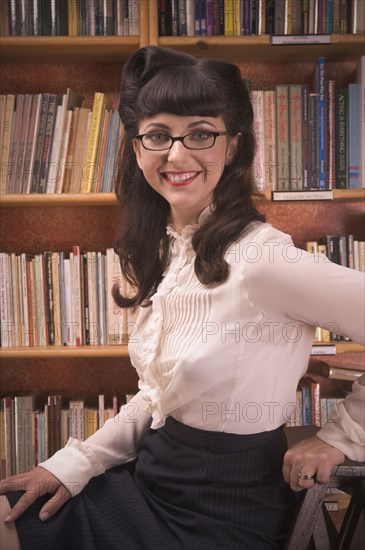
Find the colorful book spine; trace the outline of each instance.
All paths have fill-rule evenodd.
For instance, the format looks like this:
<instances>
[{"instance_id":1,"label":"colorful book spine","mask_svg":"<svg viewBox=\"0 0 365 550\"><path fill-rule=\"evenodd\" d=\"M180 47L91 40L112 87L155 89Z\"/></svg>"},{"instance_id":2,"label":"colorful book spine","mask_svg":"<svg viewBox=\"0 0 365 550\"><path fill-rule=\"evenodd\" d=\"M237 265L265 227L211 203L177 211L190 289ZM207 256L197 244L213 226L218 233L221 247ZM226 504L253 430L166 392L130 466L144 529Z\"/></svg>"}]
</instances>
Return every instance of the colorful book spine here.
<instances>
[{"instance_id":1,"label":"colorful book spine","mask_svg":"<svg viewBox=\"0 0 365 550\"><path fill-rule=\"evenodd\" d=\"M96 92L94 98L94 102L93 106L91 123L90 127L87 150L85 166L83 173L83 177L81 187L81 192L86 193L91 192L94 182L96 167L96 161L99 144L99 139L101 124L105 108L105 93Z\"/></svg>"},{"instance_id":2,"label":"colorful book spine","mask_svg":"<svg viewBox=\"0 0 365 550\"><path fill-rule=\"evenodd\" d=\"M359 125L359 83L350 83L348 87L348 187L351 189L357 189L361 187L360 180L360 162L359 139L360 130Z\"/></svg>"},{"instance_id":3,"label":"colorful book spine","mask_svg":"<svg viewBox=\"0 0 365 550\"><path fill-rule=\"evenodd\" d=\"M362 55L358 63L356 76L356 80L359 86L359 143L360 179L361 187L365 188L365 55Z\"/></svg>"},{"instance_id":4,"label":"colorful book spine","mask_svg":"<svg viewBox=\"0 0 365 550\"><path fill-rule=\"evenodd\" d=\"M325 65L325 58L322 56L318 58L315 79L315 91L318 95L318 124L317 129L318 133L319 163L319 189L327 189L327 184L326 177L327 173L326 166L326 154L327 150L326 141L327 137L326 122L326 88Z\"/></svg>"},{"instance_id":5,"label":"colorful book spine","mask_svg":"<svg viewBox=\"0 0 365 550\"><path fill-rule=\"evenodd\" d=\"M348 188L348 110L348 90L344 88L336 90L335 98L336 126L335 138L336 144L336 189L344 189Z\"/></svg>"}]
</instances>

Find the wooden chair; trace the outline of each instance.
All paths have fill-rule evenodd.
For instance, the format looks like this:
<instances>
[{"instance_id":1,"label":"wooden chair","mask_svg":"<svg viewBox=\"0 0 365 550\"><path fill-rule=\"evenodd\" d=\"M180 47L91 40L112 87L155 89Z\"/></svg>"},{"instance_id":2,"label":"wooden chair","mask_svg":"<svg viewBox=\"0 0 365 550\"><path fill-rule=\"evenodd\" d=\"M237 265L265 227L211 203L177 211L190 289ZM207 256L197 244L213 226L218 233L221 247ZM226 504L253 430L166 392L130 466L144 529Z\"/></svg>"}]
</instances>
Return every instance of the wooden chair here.
<instances>
[{"instance_id":1,"label":"wooden chair","mask_svg":"<svg viewBox=\"0 0 365 550\"><path fill-rule=\"evenodd\" d=\"M326 485L316 485L312 488L302 492L300 496L300 500L287 540L284 550L365 550L365 464L347 460L344 464L334 468L329 481ZM351 495L351 499L339 532L336 529L324 504L324 499L329 488L337 488ZM287 432L290 445L299 440L314 435L318 429L314 427L306 427L302 428L290 428Z\"/></svg>"}]
</instances>

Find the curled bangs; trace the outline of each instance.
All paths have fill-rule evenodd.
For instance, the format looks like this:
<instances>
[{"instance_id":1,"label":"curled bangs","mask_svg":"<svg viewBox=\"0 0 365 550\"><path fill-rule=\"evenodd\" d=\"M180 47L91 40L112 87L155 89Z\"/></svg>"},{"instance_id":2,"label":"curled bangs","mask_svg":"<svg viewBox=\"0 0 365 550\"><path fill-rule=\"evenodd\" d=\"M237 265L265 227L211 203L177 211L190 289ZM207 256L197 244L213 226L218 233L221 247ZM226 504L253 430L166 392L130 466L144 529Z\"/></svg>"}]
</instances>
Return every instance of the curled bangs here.
<instances>
[{"instance_id":1,"label":"curled bangs","mask_svg":"<svg viewBox=\"0 0 365 550\"><path fill-rule=\"evenodd\" d=\"M224 103L220 86L212 77L205 74L196 66L183 66L179 65L160 71L143 87L137 101L137 116L139 120L150 117L163 112L183 116L209 116L214 117L222 115L224 111Z\"/></svg>"}]
</instances>

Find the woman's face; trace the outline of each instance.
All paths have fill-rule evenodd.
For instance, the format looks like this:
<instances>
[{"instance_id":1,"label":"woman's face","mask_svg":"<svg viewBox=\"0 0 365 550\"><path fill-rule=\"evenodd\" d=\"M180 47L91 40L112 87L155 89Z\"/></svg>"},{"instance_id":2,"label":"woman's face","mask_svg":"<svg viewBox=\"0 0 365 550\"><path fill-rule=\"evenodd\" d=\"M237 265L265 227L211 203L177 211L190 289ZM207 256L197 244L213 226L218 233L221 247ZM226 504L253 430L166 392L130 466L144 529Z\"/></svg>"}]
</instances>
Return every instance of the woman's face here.
<instances>
[{"instance_id":1,"label":"woman's face","mask_svg":"<svg viewBox=\"0 0 365 550\"><path fill-rule=\"evenodd\" d=\"M197 150L187 149L181 141L175 141L170 149L161 151L146 150L138 138L134 142L134 148L138 164L150 186L170 203L172 217L176 228L197 222L200 214L212 201L212 193L219 181L225 166L231 162L237 149L238 136L234 137L224 135L217 137L214 144L211 148ZM180 116L165 113L161 113L147 119L143 119L139 126L139 134L157 134L154 139L164 139L163 135L175 137L196 133L197 141L204 137L206 132L225 132L226 128L222 117Z\"/></svg>"}]
</instances>

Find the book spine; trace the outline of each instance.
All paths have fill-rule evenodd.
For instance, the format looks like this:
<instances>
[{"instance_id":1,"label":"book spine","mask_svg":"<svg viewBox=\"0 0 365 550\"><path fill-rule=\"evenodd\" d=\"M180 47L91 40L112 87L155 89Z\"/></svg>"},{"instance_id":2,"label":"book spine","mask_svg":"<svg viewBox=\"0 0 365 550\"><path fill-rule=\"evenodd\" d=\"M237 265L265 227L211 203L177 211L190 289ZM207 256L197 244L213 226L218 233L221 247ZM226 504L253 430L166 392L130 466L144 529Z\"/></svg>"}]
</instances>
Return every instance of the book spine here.
<instances>
[{"instance_id":1,"label":"book spine","mask_svg":"<svg viewBox=\"0 0 365 550\"><path fill-rule=\"evenodd\" d=\"M309 85L303 85L302 88L302 146L303 184L303 189L310 189L310 138L309 103Z\"/></svg>"},{"instance_id":2,"label":"book spine","mask_svg":"<svg viewBox=\"0 0 365 550\"><path fill-rule=\"evenodd\" d=\"M265 150L264 154L265 164L265 191L271 191L275 190L277 177L276 170L276 138L275 134L276 122L275 99L275 90L266 90L264 93L264 144Z\"/></svg>"},{"instance_id":3,"label":"book spine","mask_svg":"<svg viewBox=\"0 0 365 550\"><path fill-rule=\"evenodd\" d=\"M327 120L327 175L328 188L331 189L335 188L336 184L336 156L335 129L335 80L329 80L327 88L328 90L327 95L328 99Z\"/></svg>"},{"instance_id":4,"label":"book spine","mask_svg":"<svg viewBox=\"0 0 365 550\"><path fill-rule=\"evenodd\" d=\"M348 87L348 181L350 189L357 189L361 187L360 183L359 148L359 84L355 83L350 83Z\"/></svg>"},{"instance_id":5,"label":"book spine","mask_svg":"<svg viewBox=\"0 0 365 550\"><path fill-rule=\"evenodd\" d=\"M316 426L321 427L322 423L321 422L321 407L320 398L321 400L320 384L315 382L311 383L311 398L312 420L312 425Z\"/></svg>"},{"instance_id":6,"label":"book spine","mask_svg":"<svg viewBox=\"0 0 365 550\"><path fill-rule=\"evenodd\" d=\"M301 85L289 85L289 139L290 179L290 190L296 191L303 189L303 173L302 150L303 143L302 142L302 89Z\"/></svg>"},{"instance_id":7,"label":"book spine","mask_svg":"<svg viewBox=\"0 0 365 550\"><path fill-rule=\"evenodd\" d=\"M104 107L105 94L97 92L94 97L94 103L92 112L92 116L89 134L86 158L86 162L83 174L83 178L81 188L81 192L86 193L91 192L93 185L96 166L95 166L97 154L100 129L102 119L105 106Z\"/></svg>"},{"instance_id":8,"label":"book spine","mask_svg":"<svg viewBox=\"0 0 365 550\"><path fill-rule=\"evenodd\" d=\"M15 111L14 124L11 139L9 161L9 166L7 188L7 193L15 193L15 182L17 165L19 146L21 129L22 125L22 118L25 95L19 93L16 97L16 106Z\"/></svg>"},{"instance_id":9,"label":"book spine","mask_svg":"<svg viewBox=\"0 0 365 550\"><path fill-rule=\"evenodd\" d=\"M206 0L206 19L207 35L209 36L213 36L214 34L214 0Z\"/></svg>"},{"instance_id":10,"label":"book spine","mask_svg":"<svg viewBox=\"0 0 365 550\"><path fill-rule=\"evenodd\" d=\"M30 120L32 105L32 97L29 93L25 95L21 124L21 129L19 139L19 145L16 169L15 181L14 188L15 192L19 194L23 192L23 187L24 175L26 159L26 148L28 136L30 128Z\"/></svg>"},{"instance_id":11,"label":"book spine","mask_svg":"<svg viewBox=\"0 0 365 550\"><path fill-rule=\"evenodd\" d=\"M194 36L195 32L195 24L194 17L195 19L194 8L195 0L186 0L186 6L187 32L187 36Z\"/></svg>"},{"instance_id":12,"label":"book spine","mask_svg":"<svg viewBox=\"0 0 365 550\"><path fill-rule=\"evenodd\" d=\"M234 36L234 0L224 0L224 12L225 32L225 36Z\"/></svg>"},{"instance_id":13,"label":"book spine","mask_svg":"<svg viewBox=\"0 0 365 550\"><path fill-rule=\"evenodd\" d=\"M52 278L53 280L52 270L53 268L52 263L52 253L48 251L44 253L45 263L45 283L46 301L47 313L48 341L48 345L54 345L55 343L54 314L54 300L53 285Z\"/></svg>"},{"instance_id":14,"label":"book spine","mask_svg":"<svg viewBox=\"0 0 365 550\"><path fill-rule=\"evenodd\" d=\"M185 0L178 0L178 35L181 36L187 36L187 13L186 4Z\"/></svg>"},{"instance_id":15,"label":"book spine","mask_svg":"<svg viewBox=\"0 0 365 550\"><path fill-rule=\"evenodd\" d=\"M310 140L310 189L319 189L319 160L318 155L319 151L318 146L318 137L317 124L318 120L317 116L318 110L318 94L314 93L309 93L309 110L310 130L309 134Z\"/></svg>"},{"instance_id":16,"label":"book spine","mask_svg":"<svg viewBox=\"0 0 365 550\"><path fill-rule=\"evenodd\" d=\"M41 156L40 171L38 187L38 193L44 193L47 191L46 186L49 163L51 154L51 150L53 135L56 119L58 100L58 96L51 94L50 96L46 118L45 132Z\"/></svg>"},{"instance_id":17,"label":"book spine","mask_svg":"<svg viewBox=\"0 0 365 550\"><path fill-rule=\"evenodd\" d=\"M359 159L360 163L360 181L361 187L365 188L365 55L362 55L358 63L356 75L356 80L359 86L359 149L360 157Z\"/></svg>"},{"instance_id":18,"label":"book spine","mask_svg":"<svg viewBox=\"0 0 365 550\"><path fill-rule=\"evenodd\" d=\"M326 174L326 139L327 135L326 128L326 105L325 82L325 57L318 57L317 74L317 83L318 103L318 135L319 157L319 189L327 189Z\"/></svg>"},{"instance_id":19,"label":"book spine","mask_svg":"<svg viewBox=\"0 0 365 550\"><path fill-rule=\"evenodd\" d=\"M39 128L42 105L42 94L38 94L33 97L32 110L30 119L27 148L25 160L24 173L23 175L24 179L24 193L28 194L31 193L35 158L37 145L37 139Z\"/></svg>"},{"instance_id":20,"label":"book spine","mask_svg":"<svg viewBox=\"0 0 365 550\"><path fill-rule=\"evenodd\" d=\"M36 139L36 143L34 155L33 168L31 175L32 177L32 181L30 189L30 193L37 193L39 184L41 165L41 161L43 145L45 136L47 117L48 105L50 98L50 94L43 94L41 108L39 117L38 133Z\"/></svg>"},{"instance_id":21,"label":"book spine","mask_svg":"<svg viewBox=\"0 0 365 550\"><path fill-rule=\"evenodd\" d=\"M276 135L277 145L277 191L289 191L289 115L288 88L287 85L276 85L276 111L277 131Z\"/></svg>"},{"instance_id":22,"label":"book spine","mask_svg":"<svg viewBox=\"0 0 365 550\"><path fill-rule=\"evenodd\" d=\"M253 174L255 185L259 191L264 191L265 187L265 173L264 140L264 92L261 90L251 91L251 99L254 115L254 127L256 142L256 151L253 166Z\"/></svg>"},{"instance_id":23,"label":"book spine","mask_svg":"<svg viewBox=\"0 0 365 550\"><path fill-rule=\"evenodd\" d=\"M348 131L348 89L338 89L335 94L336 126L335 138L336 142L336 189L344 189L348 188L348 137L347 139Z\"/></svg>"},{"instance_id":24,"label":"book spine","mask_svg":"<svg viewBox=\"0 0 365 550\"><path fill-rule=\"evenodd\" d=\"M201 0L201 10L200 29L200 35L202 36L206 36L207 34L207 19L206 4L206 0Z\"/></svg>"},{"instance_id":25,"label":"book spine","mask_svg":"<svg viewBox=\"0 0 365 550\"><path fill-rule=\"evenodd\" d=\"M15 98L15 94L7 94L6 99L5 112L4 116L3 129L2 141L1 158L0 174L1 178L0 183L0 193L3 194L7 192L7 185L9 169L10 148L11 144L11 138L13 129Z\"/></svg>"}]
</instances>

